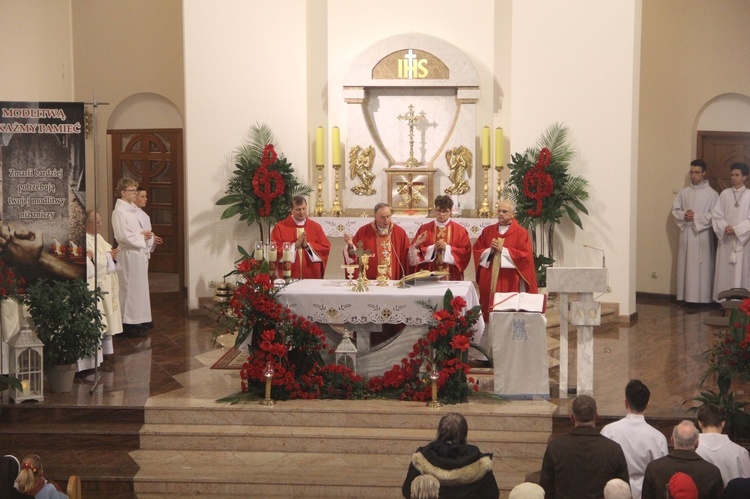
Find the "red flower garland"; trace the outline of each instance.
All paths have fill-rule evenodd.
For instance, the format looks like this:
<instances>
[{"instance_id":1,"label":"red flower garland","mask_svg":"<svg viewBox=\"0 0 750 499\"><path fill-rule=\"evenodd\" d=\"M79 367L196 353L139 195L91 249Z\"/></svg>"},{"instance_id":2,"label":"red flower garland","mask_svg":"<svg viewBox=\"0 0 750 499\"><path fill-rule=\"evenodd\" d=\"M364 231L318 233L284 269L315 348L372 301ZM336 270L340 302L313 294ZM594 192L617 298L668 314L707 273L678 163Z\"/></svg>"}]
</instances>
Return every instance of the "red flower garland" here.
<instances>
[{"instance_id":1,"label":"red flower garland","mask_svg":"<svg viewBox=\"0 0 750 499\"><path fill-rule=\"evenodd\" d=\"M554 183L552 177L544 169L550 164L552 157L551 153L548 148L543 148L539 153L536 164L526 172L523 181L524 193L527 197L536 201L536 205L534 209L529 209L528 212L532 217L537 217L541 215L543 206L543 200L552 195L554 188Z\"/></svg>"},{"instance_id":2,"label":"red flower garland","mask_svg":"<svg viewBox=\"0 0 750 499\"><path fill-rule=\"evenodd\" d=\"M258 197L264 201L264 206L258 210L259 216L264 217L269 216L271 212L271 201L274 199L283 195L285 191L285 184L283 178L279 172L268 170L277 159L277 155L272 144L267 144L264 149L261 158L261 165L254 175L252 181L253 191Z\"/></svg>"}]
</instances>

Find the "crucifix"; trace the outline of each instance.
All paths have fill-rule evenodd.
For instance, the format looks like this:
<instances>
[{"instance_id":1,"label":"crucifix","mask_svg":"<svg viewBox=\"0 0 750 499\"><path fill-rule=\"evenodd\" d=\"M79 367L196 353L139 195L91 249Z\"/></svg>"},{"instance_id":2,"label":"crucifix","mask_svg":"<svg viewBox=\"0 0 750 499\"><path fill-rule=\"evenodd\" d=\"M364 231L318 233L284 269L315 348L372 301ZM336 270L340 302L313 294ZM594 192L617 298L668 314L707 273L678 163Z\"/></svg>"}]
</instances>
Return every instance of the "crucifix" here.
<instances>
[{"instance_id":1,"label":"crucifix","mask_svg":"<svg viewBox=\"0 0 750 499\"><path fill-rule=\"evenodd\" d=\"M419 163L414 156L414 127L417 122L427 119L423 112L418 115L415 115L414 110L414 106L410 104L408 113L397 117L399 121L406 121L409 127L409 157L406 162L406 167L408 168L420 166Z\"/></svg>"},{"instance_id":2,"label":"crucifix","mask_svg":"<svg viewBox=\"0 0 750 499\"><path fill-rule=\"evenodd\" d=\"M399 202L399 206L411 209L416 205L418 205L425 200L423 193L425 186L424 182L418 181L414 181L411 174L408 174L406 182L398 182L397 192L403 199Z\"/></svg>"}]
</instances>

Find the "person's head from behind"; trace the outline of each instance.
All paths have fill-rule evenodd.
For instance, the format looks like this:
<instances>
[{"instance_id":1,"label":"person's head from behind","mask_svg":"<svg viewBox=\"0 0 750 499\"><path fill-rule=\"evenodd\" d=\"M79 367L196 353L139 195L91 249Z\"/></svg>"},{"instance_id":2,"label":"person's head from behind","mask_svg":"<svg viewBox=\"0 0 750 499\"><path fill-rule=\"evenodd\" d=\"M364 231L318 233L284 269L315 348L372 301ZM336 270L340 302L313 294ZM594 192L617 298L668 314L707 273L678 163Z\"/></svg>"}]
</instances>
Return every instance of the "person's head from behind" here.
<instances>
[{"instance_id":1,"label":"person's head from behind","mask_svg":"<svg viewBox=\"0 0 750 499\"><path fill-rule=\"evenodd\" d=\"M537 484L528 482L524 482L514 487L509 494L508 499L544 499L545 493L543 488Z\"/></svg>"},{"instance_id":2,"label":"person's head from behind","mask_svg":"<svg viewBox=\"0 0 750 499\"><path fill-rule=\"evenodd\" d=\"M43 472L41 459L38 455L30 454L23 459L18 476L15 481L15 484L18 491L24 494L30 492L35 488L37 476L43 476Z\"/></svg>"},{"instance_id":3,"label":"person's head from behind","mask_svg":"<svg viewBox=\"0 0 750 499\"><path fill-rule=\"evenodd\" d=\"M674 427L672 437L673 445L675 450L684 450L693 451L697 448L699 441L699 434L698 430L692 422L688 420L684 420Z\"/></svg>"},{"instance_id":4,"label":"person's head from behind","mask_svg":"<svg viewBox=\"0 0 750 499\"><path fill-rule=\"evenodd\" d=\"M440 482L437 478L431 475L420 475L413 480L411 486L410 495L411 499L437 499L439 495Z\"/></svg>"},{"instance_id":5,"label":"person's head from behind","mask_svg":"<svg viewBox=\"0 0 750 499\"><path fill-rule=\"evenodd\" d=\"M632 495L629 483L619 478L615 478L608 481L603 491L605 499L632 499Z\"/></svg>"},{"instance_id":6,"label":"person's head from behind","mask_svg":"<svg viewBox=\"0 0 750 499\"><path fill-rule=\"evenodd\" d=\"M597 407L596 402L593 397L586 395L580 395L574 399L571 408L571 416L576 426L594 426L597 416Z\"/></svg>"},{"instance_id":7,"label":"person's head from behind","mask_svg":"<svg viewBox=\"0 0 750 499\"><path fill-rule=\"evenodd\" d=\"M437 436L437 442L443 442L461 444L465 444L467 440L468 428L466 419L460 414L455 412L453 413L449 413L442 417L438 425Z\"/></svg>"},{"instance_id":8,"label":"person's head from behind","mask_svg":"<svg viewBox=\"0 0 750 499\"><path fill-rule=\"evenodd\" d=\"M726 419L726 411L723 407L713 404L706 404L699 409L697 416L700 427L704 432L707 431L721 432L724 427Z\"/></svg>"},{"instance_id":9,"label":"person's head from behind","mask_svg":"<svg viewBox=\"0 0 750 499\"><path fill-rule=\"evenodd\" d=\"M696 484L690 476L681 472L676 472L670 479L667 486L667 498L672 499L699 499L699 494Z\"/></svg>"},{"instance_id":10,"label":"person's head from behind","mask_svg":"<svg viewBox=\"0 0 750 499\"><path fill-rule=\"evenodd\" d=\"M627 385L625 391L625 396L627 405L631 412L638 414L643 413L647 407L650 397L650 392L647 386L639 380L633 378Z\"/></svg>"}]
</instances>

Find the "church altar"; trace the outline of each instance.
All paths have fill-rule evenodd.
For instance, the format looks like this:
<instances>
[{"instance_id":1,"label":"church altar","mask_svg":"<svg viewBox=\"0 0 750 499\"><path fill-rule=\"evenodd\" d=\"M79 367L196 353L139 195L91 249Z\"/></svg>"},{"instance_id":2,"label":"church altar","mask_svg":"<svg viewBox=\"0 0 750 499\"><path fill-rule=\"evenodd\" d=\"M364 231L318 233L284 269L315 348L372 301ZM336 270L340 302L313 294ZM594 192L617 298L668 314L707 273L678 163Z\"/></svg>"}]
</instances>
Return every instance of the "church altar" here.
<instances>
[{"instance_id":1,"label":"church altar","mask_svg":"<svg viewBox=\"0 0 750 499\"><path fill-rule=\"evenodd\" d=\"M371 210L366 217L310 217L315 221L321 224L327 237L343 237L344 234L354 235L359 228L373 221ZM458 217L450 219L467 229L470 239L476 239L484 228L498 221L494 218L465 218ZM391 221L406 231L410 239L415 236L420 226L435 220L432 218L428 218L421 216L393 216Z\"/></svg>"},{"instance_id":2,"label":"church altar","mask_svg":"<svg viewBox=\"0 0 750 499\"><path fill-rule=\"evenodd\" d=\"M389 281L390 286L378 287L374 282L369 285L369 292L353 292L344 280L315 280L310 279L292 282L279 292L275 299L295 313L324 327L330 347L335 347L341 340L341 327L334 329L333 325L343 325L351 331L356 331L357 343L357 372L368 377L382 374L407 355L418 338L426 333L433 313L421 303L428 303L441 309L446 290L450 289L454 296L461 296L466 300L468 310L479 304L479 297L472 282L466 281L438 281L423 283L405 288L396 287L397 281ZM374 349L370 349L369 336L370 329L364 325L405 324L405 328L389 342ZM481 314L475 328L474 343L480 342L485 326Z\"/></svg>"}]
</instances>

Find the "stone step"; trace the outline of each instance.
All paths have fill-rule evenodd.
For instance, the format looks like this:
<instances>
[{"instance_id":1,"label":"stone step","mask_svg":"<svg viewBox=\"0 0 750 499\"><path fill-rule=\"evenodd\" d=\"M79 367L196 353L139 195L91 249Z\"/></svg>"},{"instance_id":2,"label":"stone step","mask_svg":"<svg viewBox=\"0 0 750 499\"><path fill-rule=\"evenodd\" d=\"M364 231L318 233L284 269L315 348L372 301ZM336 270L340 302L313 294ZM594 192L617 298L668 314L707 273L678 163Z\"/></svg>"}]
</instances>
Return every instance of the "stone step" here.
<instances>
[{"instance_id":1,"label":"stone step","mask_svg":"<svg viewBox=\"0 0 750 499\"><path fill-rule=\"evenodd\" d=\"M148 425L209 425L213 427L224 425L243 425L264 426L319 427L428 429L434 432L440 419L445 413L453 411L461 412L466 418L471 431L501 428L506 431L516 430L550 432L552 428L550 416L555 406L546 402L524 401L505 402L494 400L488 400L448 406L438 409L429 408L422 402L410 402L386 400L343 401L333 400L291 400L279 402L270 408L256 403L230 405L211 405L187 408L153 407L146 410L145 420Z\"/></svg>"},{"instance_id":2,"label":"stone step","mask_svg":"<svg viewBox=\"0 0 750 499\"><path fill-rule=\"evenodd\" d=\"M362 452L408 455L416 449L435 438L435 429L302 427L229 425L154 425L146 424L141 431L141 449L154 450L199 450L256 451L260 452L281 451L298 453L309 452L320 452L346 454ZM541 457L544 453L550 432L470 430L471 441L485 452L492 452L500 456Z\"/></svg>"},{"instance_id":3,"label":"stone step","mask_svg":"<svg viewBox=\"0 0 750 499\"><path fill-rule=\"evenodd\" d=\"M139 498L174 497L189 495L206 495L217 497L233 495L237 497L401 497L401 487L409 465L411 453L397 456L380 454L373 452L342 454L330 453L250 452L242 451L184 451L177 456L169 451L153 451L141 450L130 453L141 469L134 479L134 489ZM495 456L493 460L493 472L500 488L506 492L526 478L524 470L535 467L540 461L521 458L499 458Z\"/></svg>"}]
</instances>

